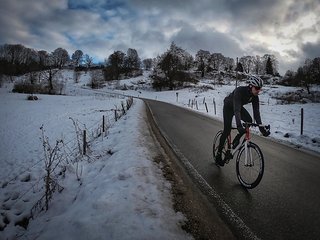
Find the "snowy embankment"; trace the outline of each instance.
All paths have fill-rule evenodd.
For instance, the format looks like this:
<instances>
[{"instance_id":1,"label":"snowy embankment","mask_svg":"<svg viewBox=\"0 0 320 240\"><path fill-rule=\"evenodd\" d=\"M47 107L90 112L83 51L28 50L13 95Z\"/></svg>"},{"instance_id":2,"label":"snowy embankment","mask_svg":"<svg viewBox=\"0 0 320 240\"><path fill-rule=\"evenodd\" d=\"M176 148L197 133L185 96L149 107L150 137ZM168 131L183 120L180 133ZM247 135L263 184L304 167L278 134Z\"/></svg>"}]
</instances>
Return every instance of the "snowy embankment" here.
<instances>
[{"instance_id":1,"label":"snowy embankment","mask_svg":"<svg viewBox=\"0 0 320 240\"><path fill-rule=\"evenodd\" d=\"M71 91L78 96L60 96L38 95L39 101L26 101L27 95L11 93L7 87L0 88L0 130L1 136L0 153L0 190L0 239L169 239L185 239L192 238L181 229L184 219L183 215L173 210L170 192L171 185L162 176L161 166L152 160L158 154L148 130L143 102L135 99L131 109L118 121L114 123L114 108L121 109L121 103L127 99L107 94L101 94L76 88ZM57 140L62 140L64 144L61 148L61 164L51 176L63 189L60 193L54 192L47 211L41 211L41 207L45 207L43 203L36 207L44 193L45 160L40 127L42 126L52 148ZM78 136L75 127L88 130L89 147L87 157L78 153ZM93 138L102 122L102 115L106 115L106 122L109 127L106 134ZM34 219L30 219L32 213Z\"/></svg>"}]
</instances>

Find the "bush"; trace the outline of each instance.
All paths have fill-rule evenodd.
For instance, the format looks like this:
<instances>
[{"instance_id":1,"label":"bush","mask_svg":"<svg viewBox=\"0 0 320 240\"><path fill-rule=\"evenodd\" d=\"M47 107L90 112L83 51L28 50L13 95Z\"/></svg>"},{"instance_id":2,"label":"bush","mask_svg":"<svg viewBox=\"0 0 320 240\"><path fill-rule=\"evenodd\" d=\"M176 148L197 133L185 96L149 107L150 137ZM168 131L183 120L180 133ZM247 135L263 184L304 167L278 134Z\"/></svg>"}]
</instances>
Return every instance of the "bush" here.
<instances>
[{"instance_id":1,"label":"bush","mask_svg":"<svg viewBox=\"0 0 320 240\"><path fill-rule=\"evenodd\" d=\"M138 70L132 69L134 70L130 70L126 73L126 77L129 78L137 77L143 75L143 70L141 69L136 69Z\"/></svg>"},{"instance_id":2,"label":"bush","mask_svg":"<svg viewBox=\"0 0 320 240\"><path fill-rule=\"evenodd\" d=\"M16 82L14 85L12 92L18 93L35 94L33 93L46 94L59 94L61 95L65 85L62 81L58 82L53 82L53 89L50 89L48 83L40 83L42 84L37 83L33 83L33 84L28 81L19 81L21 82Z\"/></svg>"},{"instance_id":3,"label":"bush","mask_svg":"<svg viewBox=\"0 0 320 240\"><path fill-rule=\"evenodd\" d=\"M152 86L155 90L160 91L164 88L165 88L167 87L167 83L166 79L157 75L152 75L151 78L153 79Z\"/></svg>"},{"instance_id":4,"label":"bush","mask_svg":"<svg viewBox=\"0 0 320 240\"><path fill-rule=\"evenodd\" d=\"M91 77L89 86L93 89L98 89L103 87L104 79L103 73L102 70L91 70L90 73L90 77Z\"/></svg>"},{"instance_id":5,"label":"bush","mask_svg":"<svg viewBox=\"0 0 320 240\"><path fill-rule=\"evenodd\" d=\"M157 73L154 74L150 77L153 79L152 86L155 90L161 91L163 88L167 88L171 90L176 88L180 88L185 86L188 83L197 83L198 81L191 73L182 71L177 71L170 76L170 79L164 76Z\"/></svg>"},{"instance_id":6,"label":"bush","mask_svg":"<svg viewBox=\"0 0 320 240\"><path fill-rule=\"evenodd\" d=\"M316 91L312 91L310 94L306 91L302 89L303 90L298 90L294 92L280 93L275 94L273 97L278 100L279 100L280 104L286 104L301 103L305 104L303 103L316 102L314 103L320 102L320 92Z\"/></svg>"},{"instance_id":7,"label":"bush","mask_svg":"<svg viewBox=\"0 0 320 240\"><path fill-rule=\"evenodd\" d=\"M40 85L41 84L31 84L30 82L24 81L19 82L15 83L12 91L14 92L21 93L26 93L30 94L35 93L40 93L44 91Z\"/></svg>"},{"instance_id":8,"label":"bush","mask_svg":"<svg viewBox=\"0 0 320 240\"><path fill-rule=\"evenodd\" d=\"M182 71L178 71L173 75L172 79L174 83L175 86L183 86L183 83L187 82L196 83L197 81L191 74L191 73L186 72Z\"/></svg>"},{"instance_id":9,"label":"bush","mask_svg":"<svg viewBox=\"0 0 320 240\"><path fill-rule=\"evenodd\" d=\"M27 100L38 100L38 97L34 95L29 95L27 98Z\"/></svg>"}]
</instances>

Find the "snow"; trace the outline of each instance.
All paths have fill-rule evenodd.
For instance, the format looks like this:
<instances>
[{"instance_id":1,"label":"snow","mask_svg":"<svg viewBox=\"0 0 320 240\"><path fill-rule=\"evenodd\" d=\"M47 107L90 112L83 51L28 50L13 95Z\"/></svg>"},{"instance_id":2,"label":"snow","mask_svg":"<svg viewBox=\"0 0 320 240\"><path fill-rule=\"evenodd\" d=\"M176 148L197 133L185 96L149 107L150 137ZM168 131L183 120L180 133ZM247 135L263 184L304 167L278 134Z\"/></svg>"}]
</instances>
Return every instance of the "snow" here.
<instances>
[{"instance_id":1,"label":"snow","mask_svg":"<svg viewBox=\"0 0 320 240\"><path fill-rule=\"evenodd\" d=\"M92 90L83 86L89 80L89 74L82 74L81 81L75 85L72 79L72 71L65 71L64 75L67 85L64 96L38 95L39 101L27 101L25 94L11 93L12 84L5 84L0 90L0 142L0 188L0 239L185 239L193 238L180 228L185 220L183 214L174 211L171 193L171 184L162 176L161 163L156 163L153 159L161 153L149 132L143 102L135 98L131 109L117 121L114 120L114 109L122 109L121 104L126 102L127 97L116 95L115 93L164 101L190 108L189 103L197 101L197 107L193 104L193 109L216 119L222 119L222 106L224 97L234 89L234 85L213 86L210 80L204 81L200 84L213 88L205 92L198 87L172 91L155 92L150 89L147 73L143 76L127 80L123 80L119 83L111 82L104 89ZM318 120L320 115L319 103L280 105L271 96L276 92L285 92L293 89L277 86L265 86L260 96L262 121L271 125L271 138L293 144L293 146L320 152L320 124ZM33 206L44 194L44 180L45 172L44 155L41 126L52 148L57 140L63 140L61 166L55 170L55 179L64 190L54 192L48 210L41 211ZM78 148L76 129L87 130L89 145L87 156L82 156ZM29 222L27 230L15 224L29 217L32 208L33 218ZM304 108L304 134L300 136L300 108ZM103 114L109 127L105 134L100 134ZM204 102L208 105L207 113ZM214 102L216 107L216 114L214 110Z\"/></svg>"}]
</instances>

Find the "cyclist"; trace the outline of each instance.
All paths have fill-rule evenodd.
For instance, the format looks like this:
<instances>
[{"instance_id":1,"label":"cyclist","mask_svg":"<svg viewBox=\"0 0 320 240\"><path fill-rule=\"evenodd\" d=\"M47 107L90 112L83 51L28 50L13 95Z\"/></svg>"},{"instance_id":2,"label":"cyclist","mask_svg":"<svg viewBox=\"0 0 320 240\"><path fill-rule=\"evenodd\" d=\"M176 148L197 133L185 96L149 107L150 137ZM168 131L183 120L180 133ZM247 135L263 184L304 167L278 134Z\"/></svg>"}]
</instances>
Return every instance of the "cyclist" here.
<instances>
[{"instance_id":1,"label":"cyclist","mask_svg":"<svg viewBox=\"0 0 320 240\"><path fill-rule=\"evenodd\" d=\"M245 122L252 122L252 118L248 112L243 106L251 102L253 107L253 112L254 118L257 124L262 124L261 120L259 106L259 99L258 95L263 85L262 79L258 76L250 75L247 80L248 84L247 86L242 86L238 87L230 94L224 99L223 113L224 125L224 129L219 143L218 150L216 157L216 164L222 166L226 163L222 159L222 150L228 135L230 134L232 126L232 122L233 116L235 116L236 124L238 132L239 132L235 138L232 144L233 150L238 145L241 137L246 131L242 125L241 120ZM270 135L270 131L265 129L264 127L259 127L260 132L265 136Z\"/></svg>"}]
</instances>

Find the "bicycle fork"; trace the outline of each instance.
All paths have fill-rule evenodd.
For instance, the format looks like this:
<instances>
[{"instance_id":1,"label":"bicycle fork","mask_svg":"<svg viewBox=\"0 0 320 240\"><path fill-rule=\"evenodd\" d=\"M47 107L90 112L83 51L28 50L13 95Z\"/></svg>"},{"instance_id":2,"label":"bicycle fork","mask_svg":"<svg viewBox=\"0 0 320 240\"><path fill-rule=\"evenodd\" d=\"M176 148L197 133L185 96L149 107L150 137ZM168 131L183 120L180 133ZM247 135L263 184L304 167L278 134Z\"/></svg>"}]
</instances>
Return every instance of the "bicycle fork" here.
<instances>
[{"instance_id":1,"label":"bicycle fork","mask_svg":"<svg viewBox=\"0 0 320 240\"><path fill-rule=\"evenodd\" d=\"M252 153L248 146L250 139L250 133L248 128L246 128L245 145L244 144L245 150L245 166L250 166L251 168L254 164L252 156Z\"/></svg>"}]
</instances>

